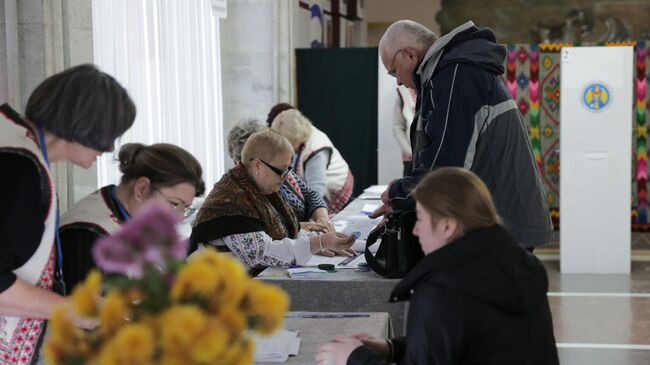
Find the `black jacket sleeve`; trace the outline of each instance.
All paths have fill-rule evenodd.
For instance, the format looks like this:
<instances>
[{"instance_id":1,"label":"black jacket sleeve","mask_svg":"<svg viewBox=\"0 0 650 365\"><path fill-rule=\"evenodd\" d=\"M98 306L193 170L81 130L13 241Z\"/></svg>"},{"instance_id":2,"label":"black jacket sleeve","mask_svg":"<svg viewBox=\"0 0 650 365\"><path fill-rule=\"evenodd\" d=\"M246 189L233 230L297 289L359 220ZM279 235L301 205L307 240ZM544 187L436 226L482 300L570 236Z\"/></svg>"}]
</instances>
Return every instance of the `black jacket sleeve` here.
<instances>
[{"instance_id":1,"label":"black jacket sleeve","mask_svg":"<svg viewBox=\"0 0 650 365\"><path fill-rule=\"evenodd\" d=\"M96 267L92 254L92 248L95 242L101 236L97 232L79 227L80 228L69 228L61 231L60 236L62 248L63 265L62 266L67 292L71 293L73 289L78 283L83 281L89 272Z\"/></svg>"},{"instance_id":2,"label":"black jacket sleeve","mask_svg":"<svg viewBox=\"0 0 650 365\"><path fill-rule=\"evenodd\" d=\"M362 346L355 349L350 355L347 362L347 365L388 365L389 363L374 350L366 346Z\"/></svg>"},{"instance_id":3,"label":"black jacket sleeve","mask_svg":"<svg viewBox=\"0 0 650 365\"><path fill-rule=\"evenodd\" d=\"M422 91L420 114L423 119L424 131L417 131L417 121L413 121L416 125L415 139L412 143L414 154L417 154L417 164L409 175L395 181L390 186L389 197L394 208L400 210L413 210L415 204L410 194L422 178L432 170L439 167L448 166L463 167L470 141L474 132L477 112L488 103L490 91L489 74L475 66L464 64L450 64L436 72L432 78L426 84Z\"/></svg>"},{"instance_id":4,"label":"black jacket sleeve","mask_svg":"<svg viewBox=\"0 0 650 365\"><path fill-rule=\"evenodd\" d=\"M4 291L14 284L16 277L12 271L20 267L31 257L38 247L41 241L44 229L44 216L43 197L41 191L41 177L34 162L28 158L12 153L0 153L0 214L0 292Z\"/></svg>"},{"instance_id":5,"label":"black jacket sleeve","mask_svg":"<svg viewBox=\"0 0 650 365\"><path fill-rule=\"evenodd\" d=\"M411 300L409 311L409 319L407 324L406 343L405 353L401 365L429 364L434 365L450 365L459 363L461 357L464 340L467 336L465 323L461 311L464 305L459 299L459 295L450 290L428 286L417 289Z\"/></svg>"}]
</instances>

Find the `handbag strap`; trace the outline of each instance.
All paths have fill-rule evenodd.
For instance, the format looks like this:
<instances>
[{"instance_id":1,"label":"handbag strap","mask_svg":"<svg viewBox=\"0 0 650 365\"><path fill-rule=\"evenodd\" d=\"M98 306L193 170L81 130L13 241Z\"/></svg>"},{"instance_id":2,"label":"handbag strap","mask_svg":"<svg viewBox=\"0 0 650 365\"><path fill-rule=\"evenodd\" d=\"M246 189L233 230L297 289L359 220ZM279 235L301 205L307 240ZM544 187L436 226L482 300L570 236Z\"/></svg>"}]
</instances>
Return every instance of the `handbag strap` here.
<instances>
[{"instance_id":1,"label":"handbag strap","mask_svg":"<svg viewBox=\"0 0 650 365\"><path fill-rule=\"evenodd\" d=\"M368 265L373 271L383 276L389 275L389 272L376 258L374 254L370 252L369 247L376 243L376 242L379 237L384 231L385 225L388 223L385 221L381 223L370 232L366 241L364 253L365 258Z\"/></svg>"}]
</instances>

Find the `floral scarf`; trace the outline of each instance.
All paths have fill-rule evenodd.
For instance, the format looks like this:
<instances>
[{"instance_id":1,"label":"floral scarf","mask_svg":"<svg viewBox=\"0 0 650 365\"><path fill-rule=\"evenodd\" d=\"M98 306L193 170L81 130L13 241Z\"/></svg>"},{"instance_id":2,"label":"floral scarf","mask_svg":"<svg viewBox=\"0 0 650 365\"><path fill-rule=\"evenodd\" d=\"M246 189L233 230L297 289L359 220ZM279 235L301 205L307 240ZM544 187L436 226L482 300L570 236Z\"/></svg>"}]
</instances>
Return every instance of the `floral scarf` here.
<instances>
[{"instance_id":1,"label":"floral scarf","mask_svg":"<svg viewBox=\"0 0 650 365\"><path fill-rule=\"evenodd\" d=\"M220 181L216 183L200 209L190 239L190 252L196 249L199 243L206 242L236 234L263 231L269 235L273 240L280 240L288 237L295 238L299 229L299 223L293 211L278 192L264 196L242 165L238 164L224 175Z\"/></svg>"}]
</instances>

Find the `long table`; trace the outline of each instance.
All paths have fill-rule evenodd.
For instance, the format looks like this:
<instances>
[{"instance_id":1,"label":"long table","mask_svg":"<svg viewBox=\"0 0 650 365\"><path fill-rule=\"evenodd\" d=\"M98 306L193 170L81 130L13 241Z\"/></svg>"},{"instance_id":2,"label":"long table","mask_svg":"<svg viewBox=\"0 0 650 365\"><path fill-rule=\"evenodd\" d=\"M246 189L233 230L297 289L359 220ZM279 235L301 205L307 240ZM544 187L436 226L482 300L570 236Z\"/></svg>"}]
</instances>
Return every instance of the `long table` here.
<instances>
[{"instance_id":1,"label":"long table","mask_svg":"<svg viewBox=\"0 0 650 365\"><path fill-rule=\"evenodd\" d=\"M371 271L362 272L354 269L339 269L335 272L325 274L325 276L314 278L289 278L285 268L277 267L269 267L257 277L270 283L277 285L286 291L291 296L291 311L347 312L388 312L394 325L395 333L403 336L408 303L403 302L395 303L388 303L392 290L400 279L386 279ZM353 201L342 211L334 217L333 222L345 220L349 221L360 216L362 207L366 204L379 204L379 199L371 200L358 198ZM361 233L361 238L366 239L369 228ZM346 227L343 231L350 233L350 229Z\"/></svg>"},{"instance_id":2,"label":"long table","mask_svg":"<svg viewBox=\"0 0 650 365\"><path fill-rule=\"evenodd\" d=\"M292 365L301 365L316 364L315 357L319 350L321 345L339 335L351 335L357 333L366 333L379 338L387 338L392 335L390 318L388 313L364 313L357 317L346 317L338 318L334 315L328 318L327 313L290 312L285 321L285 329L293 331L298 331L301 342L298 356L290 357L285 364Z\"/></svg>"}]
</instances>

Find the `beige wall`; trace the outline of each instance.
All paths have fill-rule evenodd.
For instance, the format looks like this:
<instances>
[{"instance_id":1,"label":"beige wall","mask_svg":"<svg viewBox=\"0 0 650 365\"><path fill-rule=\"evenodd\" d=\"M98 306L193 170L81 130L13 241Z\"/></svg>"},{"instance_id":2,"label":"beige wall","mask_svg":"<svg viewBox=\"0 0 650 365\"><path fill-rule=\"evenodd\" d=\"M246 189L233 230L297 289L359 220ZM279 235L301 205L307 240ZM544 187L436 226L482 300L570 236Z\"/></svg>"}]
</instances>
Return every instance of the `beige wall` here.
<instances>
[{"instance_id":1,"label":"beige wall","mask_svg":"<svg viewBox=\"0 0 650 365\"><path fill-rule=\"evenodd\" d=\"M402 19L409 19L420 23L426 26L439 35L440 30L435 18L436 13L441 9L441 0L367 0L365 3L365 19L368 25L368 46L377 46L382 35L388 26L393 22Z\"/></svg>"}]
</instances>

